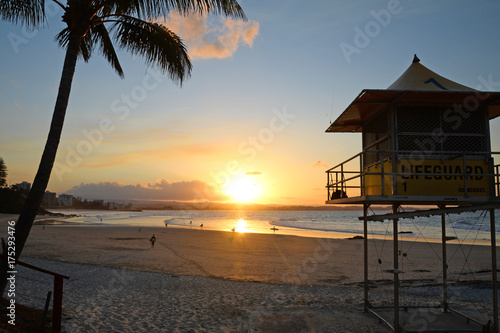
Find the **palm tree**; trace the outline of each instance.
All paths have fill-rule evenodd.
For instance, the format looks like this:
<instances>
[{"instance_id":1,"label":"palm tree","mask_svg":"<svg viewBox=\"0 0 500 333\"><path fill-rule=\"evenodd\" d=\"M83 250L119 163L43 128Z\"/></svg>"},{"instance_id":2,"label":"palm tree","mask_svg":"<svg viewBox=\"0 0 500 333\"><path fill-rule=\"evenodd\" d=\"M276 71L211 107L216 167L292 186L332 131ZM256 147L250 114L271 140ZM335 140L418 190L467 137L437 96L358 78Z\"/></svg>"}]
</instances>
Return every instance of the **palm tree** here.
<instances>
[{"instance_id":1,"label":"palm tree","mask_svg":"<svg viewBox=\"0 0 500 333\"><path fill-rule=\"evenodd\" d=\"M172 80L181 84L190 74L192 67L186 48L179 37L165 26L155 23L156 19L167 16L173 9L186 16L189 12L220 14L246 19L244 13L236 0L67 0L65 6L57 0L52 0L64 10L62 18L67 25L56 37L59 45L66 49L66 53L58 93L48 136L39 167L23 209L16 223L16 259L19 257L30 232L35 216L40 205L49 180L59 144L76 64L78 57L88 61L94 50L98 49L121 78L123 73L115 49L114 43L120 48L144 57L147 65L152 65L168 75ZM0 0L0 18L16 24L22 24L29 28L41 27L45 22L45 0ZM4 290L6 285L7 265L5 259L1 261L0 291Z\"/></svg>"},{"instance_id":2,"label":"palm tree","mask_svg":"<svg viewBox=\"0 0 500 333\"><path fill-rule=\"evenodd\" d=\"M0 188L3 187L5 187L7 184L7 168L3 159L3 158L0 157Z\"/></svg>"}]
</instances>

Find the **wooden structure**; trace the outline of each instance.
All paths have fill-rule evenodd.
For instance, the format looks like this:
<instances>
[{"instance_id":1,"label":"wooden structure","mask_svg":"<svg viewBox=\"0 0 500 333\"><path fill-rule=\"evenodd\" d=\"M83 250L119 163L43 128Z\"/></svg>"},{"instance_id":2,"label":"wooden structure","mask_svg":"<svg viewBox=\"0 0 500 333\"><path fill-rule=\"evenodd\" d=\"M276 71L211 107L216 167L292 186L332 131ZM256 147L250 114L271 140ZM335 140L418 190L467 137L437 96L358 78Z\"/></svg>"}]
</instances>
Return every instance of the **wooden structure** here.
<instances>
[{"instance_id":1,"label":"wooden structure","mask_svg":"<svg viewBox=\"0 0 500 333\"><path fill-rule=\"evenodd\" d=\"M328 128L325 132L362 132L363 151L327 171L327 204L362 204L364 208L363 220L364 224L364 264L365 310L378 315L368 302L368 261L367 224L369 220L393 220L394 268L394 322L390 323L381 317L395 332L402 332L399 321L399 311L398 224L399 218L433 215L442 215L443 299L441 305L444 311L454 311L448 306L445 214L454 212L484 210L490 211L493 300L493 331L498 332L498 316L495 222L494 208L500 207L499 192L499 165L495 165L494 158L500 154L491 151L489 120L500 116L500 92L480 92L447 79L426 68L415 55L413 62L403 75L386 90L363 90L339 117ZM380 216L367 216L369 205L392 205L392 214ZM399 213L398 208L404 204L419 205L437 205L438 209L428 209L407 213Z\"/></svg>"},{"instance_id":2,"label":"wooden structure","mask_svg":"<svg viewBox=\"0 0 500 333\"><path fill-rule=\"evenodd\" d=\"M19 260L15 260L15 265L19 265L37 271L41 273L50 275L54 277L53 292L53 302L52 325L52 331L57 332L61 332L62 305L63 291L63 287L64 279L70 279L70 277L57 273L29 264ZM7 256L1 255L0 256L2 260L7 260Z\"/></svg>"}]
</instances>

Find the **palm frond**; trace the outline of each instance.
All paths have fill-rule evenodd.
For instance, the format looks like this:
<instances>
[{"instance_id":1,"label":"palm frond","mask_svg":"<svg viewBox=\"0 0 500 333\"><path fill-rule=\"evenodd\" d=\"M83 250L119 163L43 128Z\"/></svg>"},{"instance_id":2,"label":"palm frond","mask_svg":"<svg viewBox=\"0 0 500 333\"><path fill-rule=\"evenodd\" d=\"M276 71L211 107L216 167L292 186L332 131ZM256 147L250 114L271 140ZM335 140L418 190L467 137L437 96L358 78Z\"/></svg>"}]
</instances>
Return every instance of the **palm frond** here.
<instances>
[{"instance_id":1,"label":"palm frond","mask_svg":"<svg viewBox=\"0 0 500 333\"><path fill-rule=\"evenodd\" d=\"M94 41L92 37L92 34L87 34L81 38L79 49L79 56L82 56L85 62L88 62L92 54L94 47Z\"/></svg>"},{"instance_id":2,"label":"palm frond","mask_svg":"<svg viewBox=\"0 0 500 333\"><path fill-rule=\"evenodd\" d=\"M132 15L144 19L148 19L168 16L169 12L176 10L184 16L192 12L203 13L221 14L247 20L243 10L236 0L118 0L108 4L113 6L112 11L118 14Z\"/></svg>"},{"instance_id":3,"label":"palm frond","mask_svg":"<svg viewBox=\"0 0 500 333\"><path fill-rule=\"evenodd\" d=\"M197 11L199 13L210 13L219 15L221 14L234 17L239 18L246 20L246 17L243 10L239 4L236 0L191 0L190 2L196 2L196 5L192 6L193 10ZM179 10L178 8L175 9ZM182 11L179 12L183 13Z\"/></svg>"},{"instance_id":4,"label":"palm frond","mask_svg":"<svg viewBox=\"0 0 500 333\"><path fill-rule=\"evenodd\" d=\"M113 44L111 40L108 32L104 24L99 24L92 28L92 33L95 43L100 43L100 50L102 54L110 64L115 70L119 76L123 78L124 74L115 51Z\"/></svg>"},{"instance_id":5,"label":"palm frond","mask_svg":"<svg viewBox=\"0 0 500 333\"><path fill-rule=\"evenodd\" d=\"M6 20L15 24L20 23L30 28L34 28L44 23L46 18L45 13L45 0L0 0L0 19Z\"/></svg>"},{"instance_id":6,"label":"palm frond","mask_svg":"<svg viewBox=\"0 0 500 333\"><path fill-rule=\"evenodd\" d=\"M58 44L61 48L66 48L67 45L69 41L70 30L66 27L57 34L54 39Z\"/></svg>"},{"instance_id":7,"label":"palm frond","mask_svg":"<svg viewBox=\"0 0 500 333\"><path fill-rule=\"evenodd\" d=\"M85 62L88 62L92 54L94 46L94 42L91 37L91 34L88 34L81 38L79 47L78 56L83 58ZM61 48L66 49L68 45L71 32L71 30L67 27L57 34L55 38Z\"/></svg>"},{"instance_id":8,"label":"palm frond","mask_svg":"<svg viewBox=\"0 0 500 333\"><path fill-rule=\"evenodd\" d=\"M17 1L13 0L0 0L0 19L6 20L15 24L19 23L33 29L43 24L46 18L45 13L45 0L21 0Z\"/></svg>"},{"instance_id":9,"label":"palm frond","mask_svg":"<svg viewBox=\"0 0 500 333\"><path fill-rule=\"evenodd\" d=\"M147 64L158 67L161 71L166 72L173 81L178 81L181 85L185 78L189 77L192 67L186 48L178 36L164 26L128 16L121 16L116 22L112 28L119 43L120 47L129 51L133 54L137 54L143 56Z\"/></svg>"}]
</instances>

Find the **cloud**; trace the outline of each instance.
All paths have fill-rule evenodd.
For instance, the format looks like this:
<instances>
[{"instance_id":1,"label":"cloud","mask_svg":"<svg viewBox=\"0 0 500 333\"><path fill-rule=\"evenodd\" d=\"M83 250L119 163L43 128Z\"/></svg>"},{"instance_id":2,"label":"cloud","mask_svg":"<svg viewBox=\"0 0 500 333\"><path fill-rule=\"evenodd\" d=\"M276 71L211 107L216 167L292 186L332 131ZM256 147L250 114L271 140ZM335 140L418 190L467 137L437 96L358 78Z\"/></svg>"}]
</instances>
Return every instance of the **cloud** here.
<instances>
[{"instance_id":1,"label":"cloud","mask_svg":"<svg viewBox=\"0 0 500 333\"><path fill-rule=\"evenodd\" d=\"M328 164L327 164L324 162L319 160L312 165L315 168L320 168L325 169L329 168Z\"/></svg>"},{"instance_id":2,"label":"cloud","mask_svg":"<svg viewBox=\"0 0 500 333\"><path fill-rule=\"evenodd\" d=\"M190 201L224 201L231 198L219 192L213 187L199 180L188 181L172 182L162 179L155 183L139 184L133 185L120 182L107 182L107 181L96 183L81 184L72 188L65 193L67 194L92 200L100 199L101 200L167 200Z\"/></svg>"},{"instance_id":3,"label":"cloud","mask_svg":"<svg viewBox=\"0 0 500 333\"><path fill-rule=\"evenodd\" d=\"M246 44L252 48L255 39L259 32L259 23L255 21L249 21L235 20L228 17L222 19L205 15L195 14L184 16L175 11L171 12L167 21L166 26L180 36L187 46L190 57L195 58L225 58L233 55L241 44Z\"/></svg>"},{"instance_id":4,"label":"cloud","mask_svg":"<svg viewBox=\"0 0 500 333\"><path fill-rule=\"evenodd\" d=\"M249 171L245 172L245 175L262 175L262 172L258 171Z\"/></svg>"}]
</instances>

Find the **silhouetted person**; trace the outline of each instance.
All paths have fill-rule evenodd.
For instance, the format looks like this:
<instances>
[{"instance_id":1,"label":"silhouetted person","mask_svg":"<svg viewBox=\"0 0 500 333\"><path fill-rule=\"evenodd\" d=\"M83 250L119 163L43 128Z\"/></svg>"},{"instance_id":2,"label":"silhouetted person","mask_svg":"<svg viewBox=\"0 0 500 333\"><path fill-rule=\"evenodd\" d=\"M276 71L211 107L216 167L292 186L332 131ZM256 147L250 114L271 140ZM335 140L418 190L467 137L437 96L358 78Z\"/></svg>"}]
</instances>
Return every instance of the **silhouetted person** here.
<instances>
[{"instance_id":1,"label":"silhouetted person","mask_svg":"<svg viewBox=\"0 0 500 333\"><path fill-rule=\"evenodd\" d=\"M150 239L152 249L153 248L156 240L156 238L154 234L153 235Z\"/></svg>"}]
</instances>

